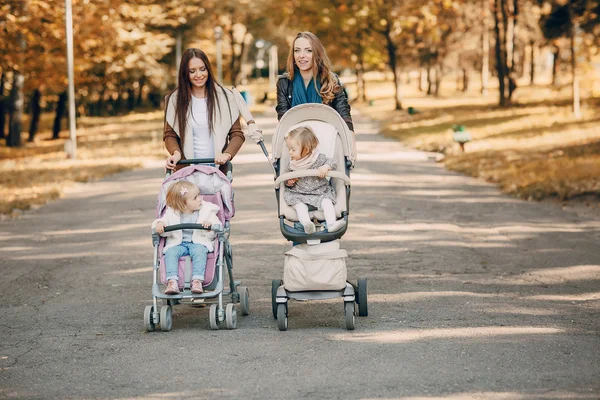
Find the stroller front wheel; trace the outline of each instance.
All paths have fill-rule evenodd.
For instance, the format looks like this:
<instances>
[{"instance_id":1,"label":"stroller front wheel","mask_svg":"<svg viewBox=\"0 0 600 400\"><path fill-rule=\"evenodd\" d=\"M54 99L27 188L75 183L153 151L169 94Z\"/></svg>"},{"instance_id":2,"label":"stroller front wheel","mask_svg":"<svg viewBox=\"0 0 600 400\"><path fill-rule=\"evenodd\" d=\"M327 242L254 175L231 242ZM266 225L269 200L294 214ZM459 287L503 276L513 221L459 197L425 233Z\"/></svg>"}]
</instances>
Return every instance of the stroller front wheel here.
<instances>
[{"instance_id":1,"label":"stroller front wheel","mask_svg":"<svg viewBox=\"0 0 600 400\"><path fill-rule=\"evenodd\" d=\"M285 331L289 328L288 327L287 304L283 304L281 303L277 305L277 317L278 329L281 331Z\"/></svg>"},{"instance_id":2,"label":"stroller front wheel","mask_svg":"<svg viewBox=\"0 0 600 400\"><path fill-rule=\"evenodd\" d=\"M226 307L226 316L225 320L227 329L233 330L232 329L237 329L237 312L234 304L233 303L229 303Z\"/></svg>"},{"instance_id":3,"label":"stroller front wheel","mask_svg":"<svg viewBox=\"0 0 600 400\"><path fill-rule=\"evenodd\" d=\"M355 305L354 301L348 301L350 302L345 302L345 318L346 328L349 330L354 330L355 328Z\"/></svg>"},{"instance_id":4,"label":"stroller front wheel","mask_svg":"<svg viewBox=\"0 0 600 400\"><path fill-rule=\"evenodd\" d=\"M218 305L213 303L210 307L209 312L209 320L210 328L213 330L217 330L219 329L218 318Z\"/></svg>"},{"instance_id":5,"label":"stroller front wheel","mask_svg":"<svg viewBox=\"0 0 600 400\"><path fill-rule=\"evenodd\" d=\"M144 322L145 328L147 332L151 332L155 330L156 327L153 320L152 315L154 311L154 307L151 305L147 305L144 311Z\"/></svg>"}]
</instances>

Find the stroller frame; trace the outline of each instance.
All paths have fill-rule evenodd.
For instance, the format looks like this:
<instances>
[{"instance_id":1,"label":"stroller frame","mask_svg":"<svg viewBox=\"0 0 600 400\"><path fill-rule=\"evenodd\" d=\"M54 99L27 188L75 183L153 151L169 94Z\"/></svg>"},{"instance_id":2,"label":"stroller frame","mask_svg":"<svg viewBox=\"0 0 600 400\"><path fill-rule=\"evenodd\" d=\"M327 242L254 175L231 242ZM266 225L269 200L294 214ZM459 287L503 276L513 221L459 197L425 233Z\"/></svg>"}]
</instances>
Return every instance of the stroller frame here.
<instances>
[{"instance_id":1,"label":"stroller frame","mask_svg":"<svg viewBox=\"0 0 600 400\"><path fill-rule=\"evenodd\" d=\"M262 141L258 143L261 147L271 166L274 174L274 186L277 202L281 233L287 239L295 243L306 243L310 245L340 239L344 234L348 226L348 219L350 203L350 171L353 167L353 163L350 159L352 148L353 134L348 128L346 123L335 110L324 104L309 103L296 106L286 112L279 122L273 137L273 160L270 159L267 149ZM286 206L281 203L281 194L282 186L286 180L299 177L314 176L318 175L317 171L297 171L285 173L281 173L283 167L281 161L285 146L285 135L291 127L300 124L307 120L325 122L336 128L338 136L341 142L341 151L344 157L343 169L345 173L338 171L329 171L327 176L342 181L345 189L346 209L341 212L341 216L346 222L346 226L338 231L332 233L325 230L308 235L304 233L303 228L299 222L292 227L285 223L286 217L281 208ZM272 308L273 316L277 321L279 330L284 331L288 329L288 300L322 300L342 297L344 302L345 325L348 330L355 329L356 305L358 305L358 316L368 316L367 293L367 278L359 278L356 284L347 281L345 287L340 290L322 290L290 291L286 289L283 281L279 279L273 279L271 285Z\"/></svg>"},{"instance_id":2,"label":"stroller frame","mask_svg":"<svg viewBox=\"0 0 600 400\"><path fill-rule=\"evenodd\" d=\"M206 287L206 291L200 294L192 293L188 281L184 286L182 293L171 295L164 294L159 287L160 260L159 247L161 237L157 232L152 231L152 241L154 249L153 262L152 305L147 306L144 312L144 323L147 331L154 331L159 324L162 331L170 331L172 327L172 307L185 300L189 300L193 305L195 300L201 305L207 300L217 300L209 305L209 321L211 329L218 330L220 325L224 323L228 329L235 329L237 325L237 311L234 303L240 303L242 315L249 315L249 292L247 287L240 286L242 282L233 280L233 266L231 246L229 242L230 230L230 221L225 221L224 226L217 225L206 229L202 224L189 223L166 226L164 232L186 229L212 230L216 233L219 244L218 256L215 265L215 276L210 284ZM201 164L214 163L214 159L190 159L181 161L177 164ZM225 289L224 278L224 266L226 266L229 280L229 288ZM231 295L231 302L224 307L223 297ZM159 313L158 300L164 300ZM230 163L227 168L231 171L232 167Z\"/></svg>"}]
</instances>

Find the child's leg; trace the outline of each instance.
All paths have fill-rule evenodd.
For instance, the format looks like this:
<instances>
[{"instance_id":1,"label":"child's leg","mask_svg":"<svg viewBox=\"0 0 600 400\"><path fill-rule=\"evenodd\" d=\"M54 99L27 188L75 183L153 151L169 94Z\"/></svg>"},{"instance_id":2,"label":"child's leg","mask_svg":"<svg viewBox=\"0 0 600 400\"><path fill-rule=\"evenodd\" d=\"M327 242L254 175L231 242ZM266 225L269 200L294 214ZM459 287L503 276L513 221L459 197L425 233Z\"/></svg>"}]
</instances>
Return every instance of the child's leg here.
<instances>
[{"instance_id":1,"label":"child's leg","mask_svg":"<svg viewBox=\"0 0 600 400\"><path fill-rule=\"evenodd\" d=\"M192 280L197 279L201 281L204 281L207 260L208 250L204 245L200 244L193 243L189 243L188 246L189 251L192 261Z\"/></svg>"},{"instance_id":2,"label":"child's leg","mask_svg":"<svg viewBox=\"0 0 600 400\"><path fill-rule=\"evenodd\" d=\"M307 204L302 203L298 203L292 207L296 210L299 222L303 225L305 233L310 234L315 233L315 228L314 224L310 219L308 208Z\"/></svg>"},{"instance_id":3,"label":"child's leg","mask_svg":"<svg viewBox=\"0 0 600 400\"><path fill-rule=\"evenodd\" d=\"M334 232L342 228L346 224L345 220L341 219L338 221L336 218L335 208L332 201L330 199L324 198L321 203L321 208L322 208L327 225L328 232Z\"/></svg>"},{"instance_id":4,"label":"child's leg","mask_svg":"<svg viewBox=\"0 0 600 400\"><path fill-rule=\"evenodd\" d=\"M170 279L178 280L178 266L180 257L188 254L188 249L184 246L179 245L171 247L167 250L164 256L166 267L166 276L167 280L172 280Z\"/></svg>"},{"instance_id":5,"label":"child's leg","mask_svg":"<svg viewBox=\"0 0 600 400\"><path fill-rule=\"evenodd\" d=\"M321 203L321 207L323 211L326 222L329 227L332 224L336 221L336 215L334 206L331 200L327 198L324 198Z\"/></svg>"}]
</instances>

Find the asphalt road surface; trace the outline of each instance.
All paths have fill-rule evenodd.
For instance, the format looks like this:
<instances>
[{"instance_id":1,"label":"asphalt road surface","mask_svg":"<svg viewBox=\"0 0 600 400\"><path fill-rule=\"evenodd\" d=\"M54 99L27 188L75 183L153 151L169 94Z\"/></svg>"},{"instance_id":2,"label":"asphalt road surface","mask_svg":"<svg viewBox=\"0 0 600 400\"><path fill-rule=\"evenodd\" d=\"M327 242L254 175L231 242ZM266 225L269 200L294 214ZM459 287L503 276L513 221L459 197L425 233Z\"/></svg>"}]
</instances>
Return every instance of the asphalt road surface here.
<instances>
[{"instance_id":1,"label":"asphalt road surface","mask_svg":"<svg viewBox=\"0 0 600 400\"><path fill-rule=\"evenodd\" d=\"M379 135L376 124L356 116L360 158L353 173L350 224L341 246L348 251L348 278L367 277L369 285L369 317L357 319L355 331L345 330L342 301L290 302L289 331L280 332L271 314L270 281L282 277L283 253L291 247L280 234L270 169L259 149L249 140L235 161L236 217L231 221L235 278L250 288L251 316L238 316L238 329L210 331L207 307L175 306L172 332L146 332L143 323L143 308L151 302L152 250L149 229L163 172L160 163L77 187L61 199L17 219L0 221L0 297L3 305L0 323L0 398L37 399L376 399L600 399L600 215L562 208L553 204L526 202L500 194L492 185L446 171L426 153L415 152ZM274 114L257 119L265 129L268 143L275 124Z\"/></svg>"}]
</instances>

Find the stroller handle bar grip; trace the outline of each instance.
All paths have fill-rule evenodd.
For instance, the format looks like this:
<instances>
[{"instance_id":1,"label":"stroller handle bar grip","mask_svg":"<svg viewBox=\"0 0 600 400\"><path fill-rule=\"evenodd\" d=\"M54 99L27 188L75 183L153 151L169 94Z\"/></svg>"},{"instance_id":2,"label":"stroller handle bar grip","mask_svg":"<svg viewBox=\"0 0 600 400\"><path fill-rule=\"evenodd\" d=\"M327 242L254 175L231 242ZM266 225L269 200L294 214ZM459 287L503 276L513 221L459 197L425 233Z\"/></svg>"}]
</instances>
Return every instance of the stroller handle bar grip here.
<instances>
[{"instance_id":1,"label":"stroller handle bar grip","mask_svg":"<svg viewBox=\"0 0 600 400\"><path fill-rule=\"evenodd\" d=\"M222 229L222 225L220 224L214 224L209 228L205 228L202 224L190 223L185 223L183 224L179 224L167 226L165 227L164 232L169 232L178 230L189 229L211 230L216 232L220 232Z\"/></svg>"},{"instance_id":2,"label":"stroller handle bar grip","mask_svg":"<svg viewBox=\"0 0 600 400\"><path fill-rule=\"evenodd\" d=\"M290 179L297 178L313 176L319 176L319 170L298 170L296 171L289 172L281 175L275 180L274 185L275 188L278 188L281 184L283 182ZM343 180L346 186L350 186L351 184L350 178L346 175L338 171L330 171L326 174L329 177Z\"/></svg>"},{"instance_id":3,"label":"stroller handle bar grip","mask_svg":"<svg viewBox=\"0 0 600 400\"><path fill-rule=\"evenodd\" d=\"M201 159L187 159L181 160L177 162L177 165L181 165L200 164L210 164L215 162L215 158L205 158Z\"/></svg>"}]
</instances>

